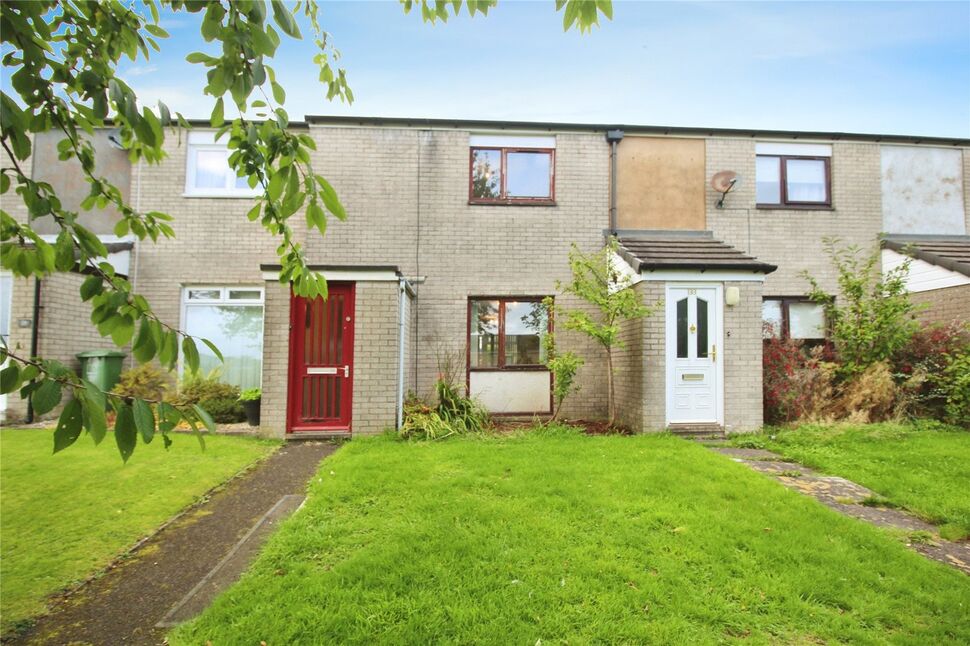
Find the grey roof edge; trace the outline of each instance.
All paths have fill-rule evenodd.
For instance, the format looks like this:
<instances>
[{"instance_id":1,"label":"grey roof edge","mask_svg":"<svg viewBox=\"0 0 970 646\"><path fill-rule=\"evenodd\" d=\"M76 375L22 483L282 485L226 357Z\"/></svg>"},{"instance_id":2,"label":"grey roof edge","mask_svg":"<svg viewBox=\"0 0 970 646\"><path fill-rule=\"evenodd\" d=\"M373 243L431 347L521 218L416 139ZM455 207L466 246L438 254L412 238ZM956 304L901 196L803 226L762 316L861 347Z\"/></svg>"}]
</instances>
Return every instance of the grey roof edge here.
<instances>
[{"instance_id":1,"label":"grey roof edge","mask_svg":"<svg viewBox=\"0 0 970 646\"><path fill-rule=\"evenodd\" d=\"M911 236L895 235L891 237L884 237L880 239L881 246L946 269L965 275L970 277L970 264L959 262L922 249L916 244L920 241L934 242L955 241L966 242L970 243L970 236Z\"/></svg>"},{"instance_id":2,"label":"grey roof edge","mask_svg":"<svg viewBox=\"0 0 970 646\"><path fill-rule=\"evenodd\" d=\"M590 123L423 118L329 115L305 115L304 120L290 120L288 128L308 129L310 125L379 126L406 128L466 129L604 133L609 130L622 130L626 133L636 135L683 136L705 137L768 138L868 142L964 147L970 147L970 138L828 131L809 131L678 126ZM212 128L209 119L187 118L188 125L198 128ZM104 127L109 128L117 127L111 120L105 120ZM174 118L169 125L174 128L179 125Z\"/></svg>"},{"instance_id":3,"label":"grey roof edge","mask_svg":"<svg viewBox=\"0 0 970 646\"><path fill-rule=\"evenodd\" d=\"M900 143L965 147L970 147L970 138L869 133L728 128L622 124L491 120L327 115L304 115L305 123L309 125L382 126L408 128L437 128L507 130L523 130L557 132L603 132L620 129L629 134L673 135L688 136L717 136L751 138L772 138L847 141L868 141L880 143Z\"/></svg>"}]
</instances>

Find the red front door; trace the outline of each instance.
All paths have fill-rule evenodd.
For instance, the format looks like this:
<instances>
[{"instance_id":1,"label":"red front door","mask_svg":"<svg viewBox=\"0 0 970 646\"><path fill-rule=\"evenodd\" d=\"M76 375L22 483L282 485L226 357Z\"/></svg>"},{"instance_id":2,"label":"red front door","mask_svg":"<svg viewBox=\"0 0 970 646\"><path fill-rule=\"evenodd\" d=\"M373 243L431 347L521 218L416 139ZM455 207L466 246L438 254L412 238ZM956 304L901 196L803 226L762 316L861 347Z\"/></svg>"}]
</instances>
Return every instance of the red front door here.
<instances>
[{"instance_id":1,"label":"red front door","mask_svg":"<svg viewBox=\"0 0 970 646\"><path fill-rule=\"evenodd\" d=\"M293 295L291 305L291 328L288 421L288 432L350 430L352 401L355 291L353 283L329 283L327 300L320 298L311 300Z\"/></svg>"}]
</instances>

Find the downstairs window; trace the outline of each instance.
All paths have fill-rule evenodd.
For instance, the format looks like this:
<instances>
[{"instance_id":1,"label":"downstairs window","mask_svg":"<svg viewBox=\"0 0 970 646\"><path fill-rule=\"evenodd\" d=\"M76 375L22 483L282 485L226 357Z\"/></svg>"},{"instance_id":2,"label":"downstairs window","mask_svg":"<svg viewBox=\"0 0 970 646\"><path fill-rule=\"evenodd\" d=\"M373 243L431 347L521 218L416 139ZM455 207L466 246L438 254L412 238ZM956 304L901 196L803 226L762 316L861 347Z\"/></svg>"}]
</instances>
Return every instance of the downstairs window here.
<instances>
[{"instance_id":1,"label":"downstairs window","mask_svg":"<svg viewBox=\"0 0 970 646\"><path fill-rule=\"evenodd\" d=\"M182 312L182 329L190 335L207 339L217 346L224 358L223 364L204 343L197 343L200 359L200 371L204 376L215 370L219 371L221 381L236 385L243 389L260 387L263 337L263 290L258 287L188 287L183 289Z\"/></svg>"}]
</instances>

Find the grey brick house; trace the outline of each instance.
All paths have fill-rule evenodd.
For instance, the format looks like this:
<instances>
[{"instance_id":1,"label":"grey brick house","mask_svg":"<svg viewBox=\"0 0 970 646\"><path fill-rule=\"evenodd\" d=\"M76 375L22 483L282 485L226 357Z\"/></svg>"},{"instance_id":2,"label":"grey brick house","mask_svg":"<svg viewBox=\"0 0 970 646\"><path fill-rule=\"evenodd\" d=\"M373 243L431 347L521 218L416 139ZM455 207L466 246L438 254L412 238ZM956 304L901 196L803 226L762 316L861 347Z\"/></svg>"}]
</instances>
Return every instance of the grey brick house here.
<instances>
[{"instance_id":1,"label":"grey brick house","mask_svg":"<svg viewBox=\"0 0 970 646\"><path fill-rule=\"evenodd\" d=\"M556 281L568 279L567 253L572 243L591 252L614 232L621 244L616 262L646 303L661 303L652 316L624 327L626 346L616 366L619 418L637 431L703 426L742 432L760 427L762 324L769 321L776 333L809 338L826 333L821 311L805 299L804 269L835 291L835 278L822 252L822 237L835 235L869 249L894 236L931 235L964 242L970 227L970 141L845 134L479 121L418 120L311 116L295 125L318 142L313 164L334 184L349 214L347 223L332 222L325 237L306 231L302 241L313 264L329 279L331 296L326 302L298 299L278 279L274 240L244 217L253 194L228 173L225 148L203 127L166 141L168 156L159 166L129 166L106 132L98 133L99 160L137 208L173 214L177 239L156 244L114 238L112 213L85 214L88 224L111 245L113 262L152 303L161 318L217 343L227 358L221 376L243 387L263 387L262 431L286 438L374 433L397 424L405 392L428 393L440 372L455 374L496 415L528 416L549 414L551 377L543 367L542 337L556 326L539 301L549 295L565 306L578 305L556 295ZM88 326L86 307L76 299L77 275L60 275L37 282L0 277L3 334L9 343L76 366L75 352L109 345ZM600 351L575 334L558 332L560 345L586 357L578 391L563 408L566 418L605 417L605 366ZM32 171L69 197L87 191L67 164L56 161L55 139L37 138ZM735 171L741 180L724 196L709 185L714 173ZM14 394L4 403L8 420L23 418L26 405ZM951 317L970 316L965 304L947 309ZM24 218L20 205L5 204L7 211ZM204 368L216 367L215 357L203 357Z\"/></svg>"}]
</instances>

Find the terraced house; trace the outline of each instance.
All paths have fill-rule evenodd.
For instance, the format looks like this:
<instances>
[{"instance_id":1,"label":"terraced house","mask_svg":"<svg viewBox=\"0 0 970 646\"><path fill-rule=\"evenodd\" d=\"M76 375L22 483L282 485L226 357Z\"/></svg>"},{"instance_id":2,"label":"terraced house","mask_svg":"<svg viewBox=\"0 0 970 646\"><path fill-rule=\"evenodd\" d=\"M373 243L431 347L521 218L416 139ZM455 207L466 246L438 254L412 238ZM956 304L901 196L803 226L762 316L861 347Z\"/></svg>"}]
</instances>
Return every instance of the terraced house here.
<instances>
[{"instance_id":1,"label":"terraced house","mask_svg":"<svg viewBox=\"0 0 970 646\"><path fill-rule=\"evenodd\" d=\"M850 134L478 121L417 120L312 116L294 127L309 133L319 146L312 163L334 184L350 216L345 223L331 223L326 236L303 232L309 259L330 281L329 300L306 301L279 283L274 240L245 218L253 192L227 169L227 151L204 126L167 140L168 157L160 166L131 166L105 130L96 139L100 165L137 208L173 214L177 239L154 244L114 238L112 213L85 213L88 224L108 242L112 261L152 303L161 318L216 343L226 356L222 379L263 390L262 431L292 438L379 432L398 423L405 392L428 393L441 372L456 374L495 415L532 416L551 412L551 381L541 340L556 324L540 302L549 295L565 306L579 306L557 295L556 282L568 279L567 253L572 243L591 252L611 234L619 239L618 269L627 273L644 302L657 305L652 315L623 328L624 348L616 369L620 421L642 432L664 428L752 430L762 423L761 354L765 321L772 333L815 340L827 333L823 312L806 298L805 270L835 294L835 276L823 252L823 238L831 235L872 250L881 244L885 268L916 254L910 278L912 291L932 306L925 316L970 319L970 141ZM3 333L9 344L74 365L76 352L110 345L87 324L88 312L77 296L78 276L62 275L39 281L3 279ZM559 343L585 357L578 394L567 401L563 414L575 418L605 417L606 368L601 351L576 334L560 333ZM68 164L57 161L55 139L37 139L32 171L77 204L87 188ZM23 418L26 404L13 394L5 403L7 419ZM204 369L218 364L212 355L202 357Z\"/></svg>"}]
</instances>

